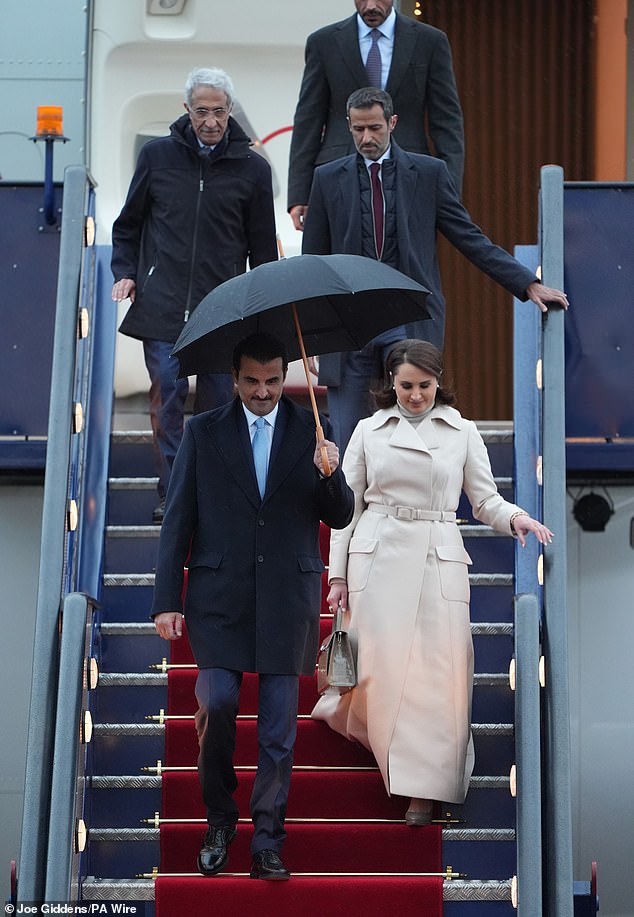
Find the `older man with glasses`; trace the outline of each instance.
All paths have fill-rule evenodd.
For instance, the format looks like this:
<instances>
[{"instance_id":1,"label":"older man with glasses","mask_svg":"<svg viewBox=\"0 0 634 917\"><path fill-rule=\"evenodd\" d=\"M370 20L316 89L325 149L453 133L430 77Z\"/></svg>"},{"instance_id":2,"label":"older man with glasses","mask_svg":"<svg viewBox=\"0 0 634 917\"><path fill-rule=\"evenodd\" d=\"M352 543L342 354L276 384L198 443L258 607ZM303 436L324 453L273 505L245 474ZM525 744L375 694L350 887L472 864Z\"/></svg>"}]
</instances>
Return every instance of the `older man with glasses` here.
<instances>
[{"instance_id":1,"label":"older man with glasses","mask_svg":"<svg viewBox=\"0 0 634 917\"><path fill-rule=\"evenodd\" d=\"M145 362L150 378L150 413L157 461L159 503L153 514L153 522L161 523L172 464L182 436L185 406L189 388L187 379L177 379L178 363L169 353L196 304L213 288L250 267L277 259L272 182L269 164L250 148L250 140L231 114L235 92L229 76L223 70L201 68L190 72L185 85L185 113L170 126L170 135L150 141L142 147L123 208L113 226L112 270L115 281L111 296L116 302L130 298L131 304L119 330L143 342ZM194 413L209 410L229 401L233 394L233 378L225 373L213 373L197 376Z\"/></svg>"}]
</instances>

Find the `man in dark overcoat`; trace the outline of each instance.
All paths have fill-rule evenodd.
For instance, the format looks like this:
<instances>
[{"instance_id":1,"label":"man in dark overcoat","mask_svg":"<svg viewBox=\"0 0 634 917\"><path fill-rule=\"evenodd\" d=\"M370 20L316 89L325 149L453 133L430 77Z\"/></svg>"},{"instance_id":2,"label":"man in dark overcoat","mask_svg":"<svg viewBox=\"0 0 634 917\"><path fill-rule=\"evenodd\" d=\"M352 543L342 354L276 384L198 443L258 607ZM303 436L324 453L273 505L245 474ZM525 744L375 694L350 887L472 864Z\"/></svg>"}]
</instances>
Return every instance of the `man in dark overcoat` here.
<instances>
[{"instance_id":1,"label":"man in dark overcoat","mask_svg":"<svg viewBox=\"0 0 634 917\"><path fill-rule=\"evenodd\" d=\"M150 411L157 468L159 501L152 520L161 524L170 471L182 435L185 406L189 389L188 378L179 378L177 362L170 353L189 316L206 294L223 282L265 262L277 260L277 251L271 170L265 159L252 149L250 139L231 115L235 91L230 77L218 68L197 68L190 73L185 84L185 113L171 125L169 136L153 139L142 146L123 208L113 226L112 270L115 280L111 297L118 302L128 298L132 302L119 331L143 342L144 357L150 380ZM197 375L194 413L212 409L230 400L234 394L231 374L212 372Z\"/></svg>"},{"instance_id":2,"label":"man in dark overcoat","mask_svg":"<svg viewBox=\"0 0 634 917\"><path fill-rule=\"evenodd\" d=\"M333 528L344 528L352 518L354 498L339 466L338 449L329 438L316 445L314 415L282 395L288 362L281 342L260 333L247 338L236 347L233 360L238 397L226 406L193 417L188 423L173 467L160 541L152 612L158 633L166 639L177 639L182 633L183 568L187 562L188 578L184 608L188 635L198 668L196 722L199 738L199 774L209 827L197 862L204 875L218 874L227 862L227 848L235 836L238 810L232 796L237 784L232 761L240 687L244 671L259 673L258 768L249 808L254 825L252 878L289 879L279 855L285 837L284 822L295 742L299 676L314 674L318 648L322 563L319 546L320 521ZM258 485L255 436L265 436L268 471ZM320 445L325 446L332 474L324 477ZM322 421L328 437L329 423Z\"/></svg>"}]
</instances>

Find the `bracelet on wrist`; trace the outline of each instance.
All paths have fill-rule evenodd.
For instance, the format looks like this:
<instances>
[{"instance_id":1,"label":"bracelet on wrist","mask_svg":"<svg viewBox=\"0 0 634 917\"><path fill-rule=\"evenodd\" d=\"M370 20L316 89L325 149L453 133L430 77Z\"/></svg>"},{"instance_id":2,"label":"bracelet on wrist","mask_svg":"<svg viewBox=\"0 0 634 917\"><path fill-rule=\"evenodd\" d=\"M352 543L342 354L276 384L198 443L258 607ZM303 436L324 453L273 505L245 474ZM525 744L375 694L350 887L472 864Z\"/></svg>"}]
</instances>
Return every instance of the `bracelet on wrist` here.
<instances>
[{"instance_id":1,"label":"bracelet on wrist","mask_svg":"<svg viewBox=\"0 0 634 917\"><path fill-rule=\"evenodd\" d=\"M515 535L516 531L514 523L515 519L520 516L529 516L530 514L525 511L521 510L513 513L509 520L510 524L510 528L513 535Z\"/></svg>"}]
</instances>

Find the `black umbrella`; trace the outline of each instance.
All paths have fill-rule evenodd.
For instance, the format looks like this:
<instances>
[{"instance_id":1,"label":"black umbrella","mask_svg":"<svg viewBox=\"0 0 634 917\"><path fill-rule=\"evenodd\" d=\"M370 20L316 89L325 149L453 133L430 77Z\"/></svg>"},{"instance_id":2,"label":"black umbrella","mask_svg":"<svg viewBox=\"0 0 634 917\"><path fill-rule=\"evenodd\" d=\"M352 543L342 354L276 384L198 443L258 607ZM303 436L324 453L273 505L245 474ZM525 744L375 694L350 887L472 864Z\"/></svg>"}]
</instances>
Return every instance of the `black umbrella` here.
<instances>
[{"instance_id":1,"label":"black umbrella","mask_svg":"<svg viewBox=\"0 0 634 917\"><path fill-rule=\"evenodd\" d=\"M181 376L209 372L226 372L232 370L232 356L235 345L249 334L256 332L268 332L284 342L290 360L302 358L319 436L323 437L306 356L359 350L380 333L393 327L430 318L424 304L429 291L397 270L375 260L355 255L319 255L305 254L261 265L218 286L200 302L182 331L172 352L179 359Z\"/></svg>"},{"instance_id":2,"label":"black umbrella","mask_svg":"<svg viewBox=\"0 0 634 917\"><path fill-rule=\"evenodd\" d=\"M204 297L192 314L176 342L173 353L179 359L181 375L231 371L233 347L252 332L266 331L284 342L290 360L302 358L302 348L296 332L293 306L296 306L305 350L308 355L359 350L379 333L395 326L429 318L424 303L429 291L394 268L375 260L354 255L317 255L305 254L261 265L220 285Z\"/></svg>"}]
</instances>

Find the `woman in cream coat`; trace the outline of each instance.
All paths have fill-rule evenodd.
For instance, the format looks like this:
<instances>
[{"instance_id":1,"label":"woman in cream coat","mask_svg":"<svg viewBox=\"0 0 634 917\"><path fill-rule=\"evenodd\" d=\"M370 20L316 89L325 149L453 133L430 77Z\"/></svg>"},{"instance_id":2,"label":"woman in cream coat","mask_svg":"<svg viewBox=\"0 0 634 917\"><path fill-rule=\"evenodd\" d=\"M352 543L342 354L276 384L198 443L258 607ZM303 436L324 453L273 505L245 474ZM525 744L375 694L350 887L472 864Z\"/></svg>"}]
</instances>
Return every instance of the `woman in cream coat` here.
<instances>
[{"instance_id":1,"label":"woman in cream coat","mask_svg":"<svg viewBox=\"0 0 634 917\"><path fill-rule=\"evenodd\" d=\"M525 535L532 530L543 545L551 540L552 532L497 493L486 448L474 422L465 419L451 406L455 398L441 388L442 360L440 352L428 342L407 340L396 345L387 358L384 390L377 395L378 412L358 424L345 453L343 471L356 496L353 522L331 535L328 604L334 609L339 602L349 614L348 631L358 650L358 685L348 694L325 693L311 715L373 751L389 794L411 797L405 821L413 826L431 822L433 799L456 804L464 801L474 763L470 718L473 675L473 650L470 630L468 566L471 562L456 522L456 511L463 488L478 520L525 543Z\"/></svg>"}]
</instances>

